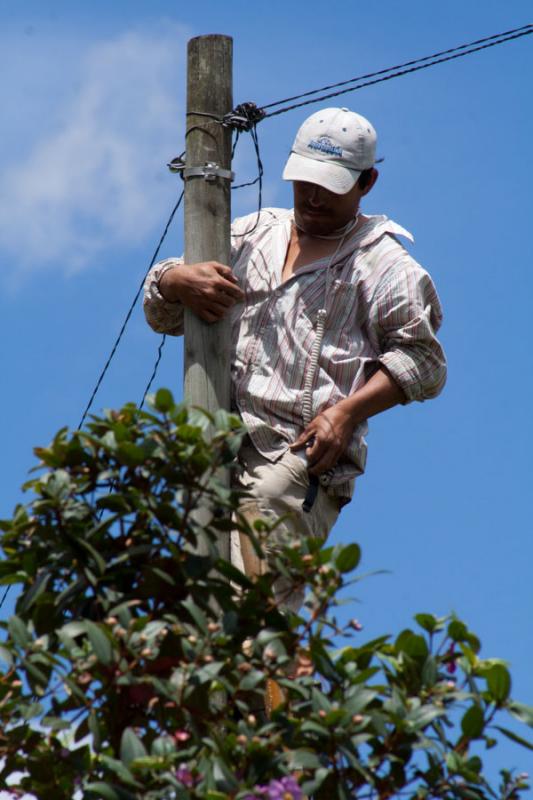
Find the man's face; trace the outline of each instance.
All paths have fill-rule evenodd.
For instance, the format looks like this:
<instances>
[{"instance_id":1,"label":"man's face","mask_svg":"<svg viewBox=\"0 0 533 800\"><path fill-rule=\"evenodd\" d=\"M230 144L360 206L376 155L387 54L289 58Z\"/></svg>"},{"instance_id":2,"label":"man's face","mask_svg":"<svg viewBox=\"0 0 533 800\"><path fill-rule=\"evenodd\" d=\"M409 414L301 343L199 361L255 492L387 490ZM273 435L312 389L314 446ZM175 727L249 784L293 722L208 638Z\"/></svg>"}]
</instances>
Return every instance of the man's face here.
<instances>
[{"instance_id":1,"label":"man's face","mask_svg":"<svg viewBox=\"0 0 533 800\"><path fill-rule=\"evenodd\" d=\"M336 194L316 184L300 181L293 181L295 221L299 227L309 234L326 235L346 225L354 216L358 208L361 197L367 193L375 182L375 178L365 190L361 190L357 183L347 194Z\"/></svg>"}]
</instances>

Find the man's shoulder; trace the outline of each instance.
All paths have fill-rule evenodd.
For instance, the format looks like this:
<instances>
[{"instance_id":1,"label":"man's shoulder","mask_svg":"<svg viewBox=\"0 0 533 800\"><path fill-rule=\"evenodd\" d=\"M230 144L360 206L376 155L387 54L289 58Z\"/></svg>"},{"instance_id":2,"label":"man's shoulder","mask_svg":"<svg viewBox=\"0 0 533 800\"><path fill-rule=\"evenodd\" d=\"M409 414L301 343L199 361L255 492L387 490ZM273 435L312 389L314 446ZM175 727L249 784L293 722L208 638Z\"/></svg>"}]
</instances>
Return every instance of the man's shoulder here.
<instances>
[{"instance_id":1,"label":"man's shoulder","mask_svg":"<svg viewBox=\"0 0 533 800\"><path fill-rule=\"evenodd\" d=\"M414 241L414 236L408 230L391 219L384 215L367 215L361 233L361 237L358 244L362 248L374 246L381 241L389 242L393 241L398 243L399 246L403 247L399 238L406 239L412 244Z\"/></svg>"},{"instance_id":2,"label":"man's shoulder","mask_svg":"<svg viewBox=\"0 0 533 800\"><path fill-rule=\"evenodd\" d=\"M292 210L272 207L268 207L260 209L260 212L254 212L245 216L235 218L232 224L231 230L231 234L235 239L245 236L259 236L267 230L272 227L279 224L284 224L288 219L292 217Z\"/></svg>"},{"instance_id":3,"label":"man's shoulder","mask_svg":"<svg viewBox=\"0 0 533 800\"><path fill-rule=\"evenodd\" d=\"M389 281L394 280L401 273L425 273L424 269L409 252L404 245L401 239L407 239L411 244L415 239L408 230L384 215L368 217L362 232L359 242L358 253L355 263L357 271L357 280L364 282L370 292L385 279Z\"/></svg>"}]
</instances>

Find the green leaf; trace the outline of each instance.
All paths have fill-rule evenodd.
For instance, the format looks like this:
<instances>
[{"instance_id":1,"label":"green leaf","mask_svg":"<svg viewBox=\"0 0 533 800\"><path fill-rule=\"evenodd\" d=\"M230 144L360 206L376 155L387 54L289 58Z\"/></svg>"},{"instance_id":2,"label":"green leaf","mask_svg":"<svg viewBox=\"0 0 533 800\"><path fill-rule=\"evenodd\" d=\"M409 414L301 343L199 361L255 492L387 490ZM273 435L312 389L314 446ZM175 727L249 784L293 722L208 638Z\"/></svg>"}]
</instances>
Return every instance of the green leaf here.
<instances>
[{"instance_id":1,"label":"green leaf","mask_svg":"<svg viewBox=\"0 0 533 800\"><path fill-rule=\"evenodd\" d=\"M329 774L329 769L322 767L320 769L316 770L312 779L303 783L302 787L302 791L306 797L310 796L314 793L317 792L320 787Z\"/></svg>"},{"instance_id":2,"label":"green leaf","mask_svg":"<svg viewBox=\"0 0 533 800\"><path fill-rule=\"evenodd\" d=\"M110 665L113 660L113 650L112 643L99 625L91 621L87 620L84 622L88 637L94 652L100 662L106 665Z\"/></svg>"},{"instance_id":3,"label":"green leaf","mask_svg":"<svg viewBox=\"0 0 533 800\"><path fill-rule=\"evenodd\" d=\"M101 800L122 800L122 796L112 785L102 782L94 782L89 784L85 787L86 791L96 795L97 798L101 798Z\"/></svg>"},{"instance_id":4,"label":"green leaf","mask_svg":"<svg viewBox=\"0 0 533 800\"><path fill-rule=\"evenodd\" d=\"M351 690L349 698L344 702L343 707L346 713L351 716L358 714L366 708L374 699L378 693L377 691L367 689L362 686L358 686L356 691Z\"/></svg>"},{"instance_id":5,"label":"green leaf","mask_svg":"<svg viewBox=\"0 0 533 800\"><path fill-rule=\"evenodd\" d=\"M21 717L26 720L29 720L33 718L42 714L43 710L43 706L39 703L30 703L29 705L21 707ZM43 724L45 727L49 727L48 724L47 726L43 719ZM70 727L70 723L66 723L66 727Z\"/></svg>"},{"instance_id":6,"label":"green leaf","mask_svg":"<svg viewBox=\"0 0 533 800\"><path fill-rule=\"evenodd\" d=\"M22 663L27 674L30 677L38 684L45 686L48 684L49 679L47 675L33 663L28 659L23 659Z\"/></svg>"},{"instance_id":7,"label":"green leaf","mask_svg":"<svg viewBox=\"0 0 533 800\"><path fill-rule=\"evenodd\" d=\"M86 626L84 622L69 622L64 625L58 632L59 634L63 633L72 638L74 638L78 636L86 633Z\"/></svg>"},{"instance_id":8,"label":"green leaf","mask_svg":"<svg viewBox=\"0 0 533 800\"><path fill-rule=\"evenodd\" d=\"M101 753L99 760L103 766L110 770L124 783L134 788L138 788L142 785L136 780L131 772L125 764L121 761Z\"/></svg>"},{"instance_id":9,"label":"green leaf","mask_svg":"<svg viewBox=\"0 0 533 800\"><path fill-rule=\"evenodd\" d=\"M171 736L165 735L156 738L152 743L151 750L152 755L162 757L172 754L176 751L176 745L174 740Z\"/></svg>"},{"instance_id":10,"label":"green leaf","mask_svg":"<svg viewBox=\"0 0 533 800\"><path fill-rule=\"evenodd\" d=\"M161 388L156 392L153 403L157 410L164 413L168 413L173 408L174 404L174 399L172 394L167 388Z\"/></svg>"},{"instance_id":11,"label":"green leaf","mask_svg":"<svg viewBox=\"0 0 533 800\"><path fill-rule=\"evenodd\" d=\"M469 637L468 629L466 625L462 622L456 619L452 620L448 626L448 634L451 639L456 642L463 642L468 641Z\"/></svg>"},{"instance_id":12,"label":"green leaf","mask_svg":"<svg viewBox=\"0 0 533 800\"><path fill-rule=\"evenodd\" d=\"M446 764L451 773L459 773L462 769L464 761L461 756L457 753L452 751L446 755Z\"/></svg>"},{"instance_id":13,"label":"green leaf","mask_svg":"<svg viewBox=\"0 0 533 800\"><path fill-rule=\"evenodd\" d=\"M167 762L162 756L148 755L147 756L136 758L130 764L130 769L137 771L138 770L160 770L165 769L169 766Z\"/></svg>"},{"instance_id":14,"label":"green leaf","mask_svg":"<svg viewBox=\"0 0 533 800\"><path fill-rule=\"evenodd\" d=\"M31 642L31 637L24 623L20 617L13 615L8 620L8 630L11 637L15 644L24 649L28 647Z\"/></svg>"},{"instance_id":15,"label":"green leaf","mask_svg":"<svg viewBox=\"0 0 533 800\"><path fill-rule=\"evenodd\" d=\"M413 658L422 658L426 659L428 655L428 646L424 637L414 633L409 628L400 633L396 640L395 645L397 652L403 652Z\"/></svg>"},{"instance_id":16,"label":"green leaf","mask_svg":"<svg viewBox=\"0 0 533 800\"><path fill-rule=\"evenodd\" d=\"M0 646L0 660L6 663L9 668L13 665L13 657L11 653L6 647Z\"/></svg>"},{"instance_id":17,"label":"green leaf","mask_svg":"<svg viewBox=\"0 0 533 800\"><path fill-rule=\"evenodd\" d=\"M41 723L45 728L49 728L54 731L66 730L71 728L72 726L70 721L62 719L58 717L50 716L46 716L42 718Z\"/></svg>"},{"instance_id":18,"label":"green leaf","mask_svg":"<svg viewBox=\"0 0 533 800\"><path fill-rule=\"evenodd\" d=\"M21 570L17 570L16 572L11 572L11 571L0 580L0 585L4 586L9 585L13 585L19 583L26 583L28 579L28 575L25 571ZM4 564L4 568L11 570L11 568L8 564Z\"/></svg>"},{"instance_id":19,"label":"green leaf","mask_svg":"<svg viewBox=\"0 0 533 800\"><path fill-rule=\"evenodd\" d=\"M128 466L137 466L141 464L146 460L147 454L142 448L130 442L121 442L117 447L117 457Z\"/></svg>"},{"instance_id":20,"label":"green leaf","mask_svg":"<svg viewBox=\"0 0 533 800\"><path fill-rule=\"evenodd\" d=\"M289 753L289 765L291 770L302 769L318 769L321 765L318 756L312 751L302 749L298 749Z\"/></svg>"},{"instance_id":21,"label":"green leaf","mask_svg":"<svg viewBox=\"0 0 533 800\"><path fill-rule=\"evenodd\" d=\"M26 613L36 601L41 594L45 591L50 575L48 571L43 569L39 573L33 583L27 591L21 595L17 604L17 609L22 613Z\"/></svg>"},{"instance_id":22,"label":"green leaf","mask_svg":"<svg viewBox=\"0 0 533 800\"><path fill-rule=\"evenodd\" d=\"M416 729L422 729L426 727L436 719L445 714L444 710L428 704L420 707L409 712L405 720L409 722L412 727Z\"/></svg>"},{"instance_id":23,"label":"green leaf","mask_svg":"<svg viewBox=\"0 0 533 800\"><path fill-rule=\"evenodd\" d=\"M340 572L346 573L354 569L359 563L361 555L361 549L357 544L353 543L346 546L343 546L339 554L335 559L335 565Z\"/></svg>"},{"instance_id":24,"label":"green leaf","mask_svg":"<svg viewBox=\"0 0 533 800\"><path fill-rule=\"evenodd\" d=\"M473 756L466 761L466 766L468 770L475 773L480 774L481 770L483 766L481 759L477 756Z\"/></svg>"},{"instance_id":25,"label":"green leaf","mask_svg":"<svg viewBox=\"0 0 533 800\"><path fill-rule=\"evenodd\" d=\"M254 689L259 684L264 681L265 677L264 673L258 670L252 670L245 675L240 682L239 689L245 691Z\"/></svg>"},{"instance_id":26,"label":"green leaf","mask_svg":"<svg viewBox=\"0 0 533 800\"><path fill-rule=\"evenodd\" d=\"M207 633L207 628L208 622L204 613L194 601L190 595L181 605L187 610L198 627L204 634Z\"/></svg>"},{"instance_id":27,"label":"green leaf","mask_svg":"<svg viewBox=\"0 0 533 800\"><path fill-rule=\"evenodd\" d=\"M437 680L438 675L438 671L436 659L433 656L429 655L427 656L422 672L422 682L425 687L430 687L434 686Z\"/></svg>"},{"instance_id":28,"label":"green leaf","mask_svg":"<svg viewBox=\"0 0 533 800\"><path fill-rule=\"evenodd\" d=\"M98 781L85 785L85 791L95 795L95 800L136 800L136 796L122 788L102 781Z\"/></svg>"},{"instance_id":29,"label":"green leaf","mask_svg":"<svg viewBox=\"0 0 533 800\"><path fill-rule=\"evenodd\" d=\"M480 737L483 732L485 722L482 708L477 704L470 707L463 716L461 723L461 728L464 735L470 739L475 739Z\"/></svg>"},{"instance_id":30,"label":"green leaf","mask_svg":"<svg viewBox=\"0 0 533 800\"><path fill-rule=\"evenodd\" d=\"M122 762L128 767L135 759L146 757L148 754L142 742L133 730L132 728L126 728L122 734L120 746L120 757Z\"/></svg>"},{"instance_id":31,"label":"green leaf","mask_svg":"<svg viewBox=\"0 0 533 800\"><path fill-rule=\"evenodd\" d=\"M443 622L433 615L425 613L420 613L413 616L418 625L428 632L431 633L442 629L443 625Z\"/></svg>"},{"instance_id":32,"label":"green leaf","mask_svg":"<svg viewBox=\"0 0 533 800\"><path fill-rule=\"evenodd\" d=\"M81 538L77 540L77 544L87 551L95 563L101 576L106 572L107 566L105 561L101 555L97 551L89 542Z\"/></svg>"},{"instance_id":33,"label":"green leaf","mask_svg":"<svg viewBox=\"0 0 533 800\"><path fill-rule=\"evenodd\" d=\"M499 704L505 701L509 696L511 688L511 678L508 669L502 665L495 665L489 670L485 676L487 681L488 689L492 699Z\"/></svg>"},{"instance_id":34,"label":"green leaf","mask_svg":"<svg viewBox=\"0 0 533 800\"><path fill-rule=\"evenodd\" d=\"M518 719L526 724L530 727L533 727L533 707L514 701L508 705L508 709L510 713Z\"/></svg>"},{"instance_id":35,"label":"green leaf","mask_svg":"<svg viewBox=\"0 0 533 800\"><path fill-rule=\"evenodd\" d=\"M89 713L88 720L88 725L92 738L92 745L96 753L100 751L101 745L101 735L99 723L96 712L93 708Z\"/></svg>"},{"instance_id":36,"label":"green leaf","mask_svg":"<svg viewBox=\"0 0 533 800\"><path fill-rule=\"evenodd\" d=\"M517 743L533 751L533 743L526 740L516 734L512 731L508 729L496 725L495 728L502 733L508 738Z\"/></svg>"},{"instance_id":37,"label":"green leaf","mask_svg":"<svg viewBox=\"0 0 533 800\"><path fill-rule=\"evenodd\" d=\"M312 733L317 734L320 738L328 738L330 735L330 731L325 727L311 720L303 722L300 730L304 733Z\"/></svg>"}]
</instances>

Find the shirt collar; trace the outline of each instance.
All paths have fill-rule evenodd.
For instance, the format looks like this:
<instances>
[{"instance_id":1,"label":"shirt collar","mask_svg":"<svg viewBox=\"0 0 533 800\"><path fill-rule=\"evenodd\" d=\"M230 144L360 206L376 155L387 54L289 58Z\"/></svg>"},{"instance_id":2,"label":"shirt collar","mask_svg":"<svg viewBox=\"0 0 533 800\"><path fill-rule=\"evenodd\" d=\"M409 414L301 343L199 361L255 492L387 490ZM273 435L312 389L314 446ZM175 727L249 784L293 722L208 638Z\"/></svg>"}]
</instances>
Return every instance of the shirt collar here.
<instances>
[{"instance_id":1,"label":"shirt collar","mask_svg":"<svg viewBox=\"0 0 533 800\"><path fill-rule=\"evenodd\" d=\"M390 219L385 215L364 215L366 219L364 224L356 234L348 239L348 242L357 241L358 247L365 247L372 244L385 234L391 234L395 236L402 236L414 244L414 237L409 231ZM284 215L277 221L282 223L290 236L290 227L294 219L294 212L292 208L285 217Z\"/></svg>"},{"instance_id":2,"label":"shirt collar","mask_svg":"<svg viewBox=\"0 0 533 800\"><path fill-rule=\"evenodd\" d=\"M361 238L359 242L359 247L365 247L375 242L385 234L391 234L395 236L401 236L408 239L413 244L414 238L410 232L384 215L369 215L360 231Z\"/></svg>"}]
</instances>

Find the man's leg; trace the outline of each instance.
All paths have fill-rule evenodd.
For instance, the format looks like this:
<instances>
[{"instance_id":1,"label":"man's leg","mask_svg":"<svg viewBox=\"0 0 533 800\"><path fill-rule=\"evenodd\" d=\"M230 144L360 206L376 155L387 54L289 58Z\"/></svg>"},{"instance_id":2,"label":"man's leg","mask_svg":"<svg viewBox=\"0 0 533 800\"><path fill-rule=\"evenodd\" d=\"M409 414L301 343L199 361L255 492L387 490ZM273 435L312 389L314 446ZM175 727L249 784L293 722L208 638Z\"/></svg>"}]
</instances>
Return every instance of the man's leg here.
<instances>
[{"instance_id":1,"label":"man's leg","mask_svg":"<svg viewBox=\"0 0 533 800\"><path fill-rule=\"evenodd\" d=\"M251 525L259 518L273 523L281 517L285 517L272 532L264 545L267 559L259 559L246 534L232 535L232 561L251 577L263 574L268 571L268 556L284 545L290 544L296 540L311 536L326 539L338 516L339 508L337 500L333 498L320 486L314 505L309 512L303 512L302 505L309 483L305 461L288 450L276 463L270 462L258 453L250 443L242 447L240 456L244 470L239 483L251 495L241 500L239 510ZM283 579L279 579L274 588L282 606L297 612L303 601L303 591L297 591Z\"/></svg>"}]
</instances>

